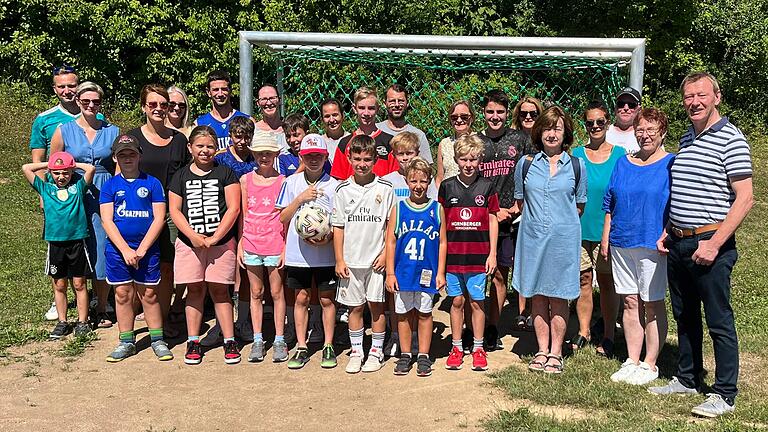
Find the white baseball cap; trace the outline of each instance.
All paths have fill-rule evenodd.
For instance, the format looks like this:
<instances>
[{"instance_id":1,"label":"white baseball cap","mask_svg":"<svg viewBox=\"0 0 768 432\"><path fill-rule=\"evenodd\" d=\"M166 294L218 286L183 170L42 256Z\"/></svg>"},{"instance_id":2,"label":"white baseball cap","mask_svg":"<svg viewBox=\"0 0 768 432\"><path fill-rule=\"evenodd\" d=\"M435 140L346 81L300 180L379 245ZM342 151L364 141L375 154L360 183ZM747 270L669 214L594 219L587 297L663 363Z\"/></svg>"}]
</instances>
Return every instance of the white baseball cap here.
<instances>
[{"instance_id":1,"label":"white baseball cap","mask_svg":"<svg viewBox=\"0 0 768 432\"><path fill-rule=\"evenodd\" d=\"M301 141L299 154L304 155L312 153L322 153L328 155L328 149L327 144L325 140L321 135L317 134L308 134Z\"/></svg>"}]
</instances>

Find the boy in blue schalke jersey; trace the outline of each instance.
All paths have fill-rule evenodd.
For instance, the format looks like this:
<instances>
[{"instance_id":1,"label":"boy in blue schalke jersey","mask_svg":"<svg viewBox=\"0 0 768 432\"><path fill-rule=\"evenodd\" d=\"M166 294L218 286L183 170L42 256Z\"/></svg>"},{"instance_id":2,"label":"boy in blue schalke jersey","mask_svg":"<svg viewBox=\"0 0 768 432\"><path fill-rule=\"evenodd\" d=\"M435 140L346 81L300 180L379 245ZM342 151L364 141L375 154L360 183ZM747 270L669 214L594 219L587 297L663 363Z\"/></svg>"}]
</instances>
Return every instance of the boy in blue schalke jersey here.
<instances>
[{"instance_id":1,"label":"boy in blue schalke jersey","mask_svg":"<svg viewBox=\"0 0 768 432\"><path fill-rule=\"evenodd\" d=\"M411 322L415 322L418 316L418 338L417 375L423 377L431 375L432 365L429 355L433 326L433 296L446 286L446 269L447 243L443 208L438 202L426 195L432 179L432 168L423 158L415 157L405 169L405 178L411 195L394 206L390 214L386 240L386 287L389 292L394 293L400 343L402 347L411 347ZM394 375L406 375L413 365L412 355L407 349L402 351L400 358L395 364Z\"/></svg>"},{"instance_id":2,"label":"boy in blue schalke jersey","mask_svg":"<svg viewBox=\"0 0 768 432\"><path fill-rule=\"evenodd\" d=\"M113 158L120 169L120 173L108 180L102 188L100 196L100 211L104 228L108 238L106 246L106 281L115 288L116 310L119 332L119 344L107 358L107 362L119 362L135 353L134 317L133 300L137 293L142 304L151 340L151 347L160 361L171 360L173 355L163 339L162 314L155 289L160 280L160 249L157 240L164 225L166 210L164 191L159 180L139 170L141 148L137 139L129 135L122 135L117 137L112 147Z\"/></svg>"}]
</instances>

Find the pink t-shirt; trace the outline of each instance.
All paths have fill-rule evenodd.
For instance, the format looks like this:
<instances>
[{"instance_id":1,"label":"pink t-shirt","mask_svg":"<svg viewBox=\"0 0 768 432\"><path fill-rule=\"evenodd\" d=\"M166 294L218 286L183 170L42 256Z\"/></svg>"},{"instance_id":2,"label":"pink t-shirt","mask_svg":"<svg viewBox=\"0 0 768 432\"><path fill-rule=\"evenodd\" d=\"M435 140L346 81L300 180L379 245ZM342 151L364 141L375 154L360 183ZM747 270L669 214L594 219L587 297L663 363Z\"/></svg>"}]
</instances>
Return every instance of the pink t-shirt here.
<instances>
[{"instance_id":1,"label":"pink t-shirt","mask_svg":"<svg viewBox=\"0 0 768 432\"><path fill-rule=\"evenodd\" d=\"M280 255L283 251L286 240L283 224L279 221L280 211L274 207L285 177L281 174L271 185L255 185L253 181L254 172L252 171L245 175L247 198L247 207L244 211L243 238L243 248L247 253L268 256Z\"/></svg>"}]
</instances>

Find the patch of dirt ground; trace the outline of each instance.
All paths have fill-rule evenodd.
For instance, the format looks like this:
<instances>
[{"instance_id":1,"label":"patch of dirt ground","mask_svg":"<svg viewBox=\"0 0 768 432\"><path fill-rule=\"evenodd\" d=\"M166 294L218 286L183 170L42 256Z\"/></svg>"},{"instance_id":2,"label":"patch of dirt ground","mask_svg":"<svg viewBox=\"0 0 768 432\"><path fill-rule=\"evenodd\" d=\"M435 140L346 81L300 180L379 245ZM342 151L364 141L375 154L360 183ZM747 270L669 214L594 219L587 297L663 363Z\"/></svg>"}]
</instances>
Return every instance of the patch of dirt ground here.
<instances>
[{"instance_id":1,"label":"patch of dirt ground","mask_svg":"<svg viewBox=\"0 0 768 432\"><path fill-rule=\"evenodd\" d=\"M414 369L407 377L393 376L393 358L378 373L349 375L344 372L348 351L339 352L339 366L331 370L320 369L318 351L301 371L289 371L285 363L266 362L251 364L245 361L250 346L243 347L244 360L238 365L225 365L221 347L210 350L201 365L188 366L183 363L184 343L173 347L175 360L159 363L145 341L138 344L144 348L135 356L117 364L106 363L105 357L116 344L117 327L99 331L100 337L82 356L73 360L53 355L60 343L49 342L29 345L13 350L12 355L24 356L24 361L10 362L0 368L0 430L121 431L199 430L203 431L234 430L358 431L367 429L436 431L457 430L480 431L480 421L498 410L529 406L528 402L509 399L500 391L489 385L487 374L470 370L471 358L465 358L465 367L459 371L444 370L445 355L450 345L447 313L436 308L433 355L437 354L433 375L427 378L416 377ZM491 371L522 362L518 355L509 351L513 345L520 346L516 338L505 336L505 349L488 354ZM138 339L149 338L144 331Z\"/></svg>"}]
</instances>

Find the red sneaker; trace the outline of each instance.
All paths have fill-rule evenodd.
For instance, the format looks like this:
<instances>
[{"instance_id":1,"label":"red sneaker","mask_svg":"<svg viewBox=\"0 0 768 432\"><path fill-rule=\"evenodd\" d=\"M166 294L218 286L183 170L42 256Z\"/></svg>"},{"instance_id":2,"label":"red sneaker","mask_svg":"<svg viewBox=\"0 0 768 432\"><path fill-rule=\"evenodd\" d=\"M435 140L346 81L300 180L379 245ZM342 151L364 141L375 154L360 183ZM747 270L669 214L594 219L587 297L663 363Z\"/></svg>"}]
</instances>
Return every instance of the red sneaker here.
<instances>
[{"instance_id":1,"label":"red sneaker","mask_svg":"<svg viewBox=\"0 0 768 432\"><path fill-rule=\"evenodd\" d=\"M474 350L472 354L473 363L471 368L476 371L484 371L488 369L487 354L483 348L479 348Z\"/></svg>"},{"instance_id":2,"label":"red sneaker","mask_svg":"<svg viewBox=\"0 0 768 432\"><path fill-rule=\"evenodd\" d=\"M184 360L185 364L193 365L201 363L202 357L202 353L200 343L196 341L188 341L187 344L187 348Z\"/></svg>"},{"instance_id":3,"label":"red sneaker","mask_svg":"<svg viewBox=\"0 0 768 432\"><path fill-rule=\"evenodd\" d=\"M461 348L453 346L446 361L445 368L451 370L458 370L462 368L463 358L463 352Z\"/></svg>"}]
</instances>

